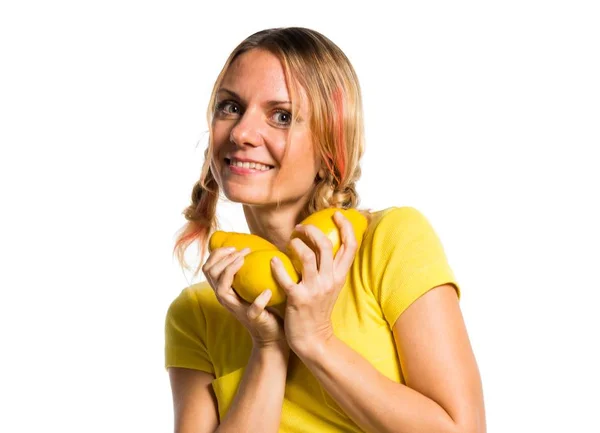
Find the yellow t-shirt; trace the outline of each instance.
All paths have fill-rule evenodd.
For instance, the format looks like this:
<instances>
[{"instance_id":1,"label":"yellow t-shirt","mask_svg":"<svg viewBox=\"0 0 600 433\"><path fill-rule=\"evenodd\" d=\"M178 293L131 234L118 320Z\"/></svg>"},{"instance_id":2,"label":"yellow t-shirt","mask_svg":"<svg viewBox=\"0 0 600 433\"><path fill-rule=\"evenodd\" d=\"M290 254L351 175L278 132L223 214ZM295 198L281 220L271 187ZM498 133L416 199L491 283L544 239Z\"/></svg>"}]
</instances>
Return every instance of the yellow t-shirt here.
<instances>
[{"instance_id":1,"label":"yellow t-shirt","mask_svg":"<svg viewBox=\"0 0 600 433\"><path fill-rule=\"evenodd\" d=\"M394 207L371 213L372 218L332 313L332 322L335 335L359 353L384 375L397 382L404 383L391 328L399 317L415 300L434 287L448 283L454 284L459 297L460 291L440 241L427 219L413 207ZM235 395L250 355L252 343L247 331L234 317L218 303L211 287L205 281L183 289L167 310L165 329L165 367L182 367L201 370L215 375L212 385L217 398L220 417L224 417ZM290 356L281 421L280 432L361 432L360 428L347 416L296 356Z\"/></svg>"}]
</instances>

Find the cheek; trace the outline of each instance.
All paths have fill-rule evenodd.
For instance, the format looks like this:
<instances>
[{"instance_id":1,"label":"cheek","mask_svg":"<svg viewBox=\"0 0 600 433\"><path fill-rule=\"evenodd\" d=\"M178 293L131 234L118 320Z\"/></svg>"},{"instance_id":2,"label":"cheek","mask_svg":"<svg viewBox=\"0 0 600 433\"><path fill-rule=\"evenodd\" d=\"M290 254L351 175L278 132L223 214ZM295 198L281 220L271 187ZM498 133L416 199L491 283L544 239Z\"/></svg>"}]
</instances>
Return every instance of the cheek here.
<instances>
[{"instance_id":1,"label":"cheek","mask_svg":"<svg viewBox=\"0 0 600 433\"><path fill-rule=\"evenodd\" d=\"M212 126L212 130L213 142L215 146L220 146L223 142L229 138L230 134L229 128L222 122L214 122Z\"/></svg>"},{"instance_id":2,"label":"cheek","mask_svg":"<svg viewBox=\"0 0 600 433\"><path fill-rule=\"evenodd\" d=\"M304 170L308 170L312 171L316 169L318 161L312 141L308 133L304 130L303 130L291 135L291 141L292 145L288 152L287 158L292 164L290 165L297 167L301 166Z\"/></svg>"},{"instance_id":3,"label":"cheek","mask_svg":"<svg viewBox=\"0 0 600 433\"><path fill-rule=\"evenodd\" d=\"M212 154L211 156L213 160L221 160L221 156L223 149L229 141L229 129L224 125L217 122L212 126Z\"/></svg>"}]
</instances>

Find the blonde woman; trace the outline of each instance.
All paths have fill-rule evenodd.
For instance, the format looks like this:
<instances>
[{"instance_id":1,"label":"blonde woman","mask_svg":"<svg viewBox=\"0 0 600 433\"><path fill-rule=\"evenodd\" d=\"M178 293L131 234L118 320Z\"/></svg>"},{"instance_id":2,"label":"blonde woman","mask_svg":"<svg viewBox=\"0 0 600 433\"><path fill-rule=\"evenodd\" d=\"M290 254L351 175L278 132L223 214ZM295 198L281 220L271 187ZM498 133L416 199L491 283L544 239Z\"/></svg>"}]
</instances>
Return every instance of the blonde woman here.
<instances>
[{"instance_id":1,"label":"blonde woman","mask_svg":"<svg viewBox=\"0 0 600 433\"><path fill-rule=\"evenodd\" d=\"M359 249L350 222L340 215L334 218L341 231L342 245L334 259L330 241L314 226L301 227L307 242L296 239L290 245L302 259L303 271L301 282L294 284L276 259L271 264L272 271L288 297L283 317L265 307L272 294L266 290L251 304L244 301L231 289L233 276L241 267L248 249L237 251L220 248L211 252L201 269L207 281L186 287L171 304L166 317L165 363L172 385L175 432L382 432L485 433L485 420L481 381L458 303L460 290L436 233L422 214L412 207L393 207L377 211L361 210L370 220ZM360 85L350 62L336 45L320 33L304 28L284 28L261 31L247 38L232 52L216 81L208 109L210 136L201 175L192 192L192 203L185 211L186 222L174 247L183 266L183 253L190 244L198 243L204 255L207 239L217 226L215 214L219 193L242 205L250 231L284 250L296 225L309 214L326 207L356 208L358 201L355 184L360 175L359 163L364 147Z\"/></svg>"}]
</instances>

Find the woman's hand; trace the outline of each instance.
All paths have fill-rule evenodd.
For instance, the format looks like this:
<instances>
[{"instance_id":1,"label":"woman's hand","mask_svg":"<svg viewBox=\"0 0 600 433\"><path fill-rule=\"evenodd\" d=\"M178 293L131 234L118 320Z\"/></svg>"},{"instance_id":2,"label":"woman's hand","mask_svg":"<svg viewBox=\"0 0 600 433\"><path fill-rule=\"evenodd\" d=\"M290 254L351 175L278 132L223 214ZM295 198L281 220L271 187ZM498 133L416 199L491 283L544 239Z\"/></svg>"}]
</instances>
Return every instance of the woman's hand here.
<instances>
[{"instance_id":1,"label":"woman's hand","mask_svg":"<svg viewBox=\"0 0 600 433\"><path fill-rule=\"evenodd\" d=\"M235 273L241 268L244 262L244 258L250 251L249 247L239 251L232 247L214 249L201 269L208 282L213 289L220 304L233 314L239 322L241 322L251 335L255 347L262 348L273 346L282 349L288 348L283 327L281 320L265 308L272 294L270 290L266 290L259 295L252 304L245 301L233 290L232 284Z\"/></svg>"},{"instance_id":2,"label":"woman's hand","mask_svg":"<svg viewBox=\"0 0 600 433\"><path fill-rule=\"evenodd\" d=\"M291 245L302 261L302 279L297 285L289 277L278 259L272 260L272 268L275 278L287 294L287 301L284 324L286 337L290 348L300 356L317 349L334 335L331 322L331 314L354 258L357 248L357 244L352 225L341 213L336 212L333 217L341 233L341 245L334 260L332 250L332 243L319 229L311 225L296 226L296 230L306 236L313 245L313 250L297 237L292 240Z\"/></svg>"}]
</instances>

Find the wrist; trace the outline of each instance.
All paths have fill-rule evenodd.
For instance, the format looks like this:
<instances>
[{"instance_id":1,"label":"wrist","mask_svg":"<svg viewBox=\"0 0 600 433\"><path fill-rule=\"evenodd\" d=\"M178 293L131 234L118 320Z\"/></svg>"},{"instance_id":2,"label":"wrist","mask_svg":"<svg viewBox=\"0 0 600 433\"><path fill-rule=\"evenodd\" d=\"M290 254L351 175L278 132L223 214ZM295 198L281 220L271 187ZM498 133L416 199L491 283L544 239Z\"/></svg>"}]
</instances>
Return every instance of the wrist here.
<instances>
[{"instance_id":1,"label":"wrist","mask_svg":"<svg viewBox=\"0 0 600 433\"><path fill-rule=\"evenodd\" d=\"M252 351L254 355L265 359L269 359L281 357L287 361L291 350L286 340L278 340L276 341L267 342L257 341L253 341L253 347Z\"/></svg>"},{"instance_id":2,"label":"wrist","mask_svg":"<svg viewBox=\"0 0 600 433\"><path fill-rule=\"evenodd\" d=\"M306 363L309 362L319 362L319 360L326 356L331 346L337 338L332 330L329 332L323 333L317 337L310 339L305 339L297 340L290 344L291 350L302 360Z\"/></svg>"}]
</instances>

